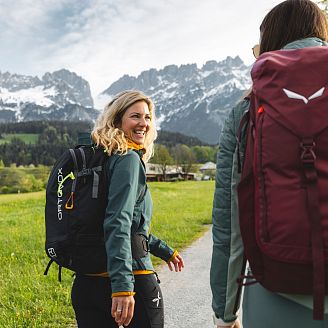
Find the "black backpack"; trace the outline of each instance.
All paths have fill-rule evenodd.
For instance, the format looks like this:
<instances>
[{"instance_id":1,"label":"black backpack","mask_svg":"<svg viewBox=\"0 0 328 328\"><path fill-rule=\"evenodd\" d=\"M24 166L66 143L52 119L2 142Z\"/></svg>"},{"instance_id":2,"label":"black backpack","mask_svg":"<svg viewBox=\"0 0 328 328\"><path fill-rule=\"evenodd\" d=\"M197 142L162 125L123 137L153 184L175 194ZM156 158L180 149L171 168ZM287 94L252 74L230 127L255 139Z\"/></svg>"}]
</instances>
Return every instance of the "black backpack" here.
<instances>
[{"instance_id":1,"label":"black backpack","mask_svg":"<svg viewBox=\"0 0 328 328\"><path fill-rule=\"evenodd\" d=\"M78 273L98 273L107 271L107 259L104 241L103 223L107 204L108 183L104 168L105 163L108 156L102 148L97 148L93 145L85 145L66 150L55 163L49 177L46 192L45 219L46 233L45 250L50 259L44 275L46 275L52 262L56 262L59 267L58 279L61 280L61 268L64 267Z\"/></svg>"}]
</instances>

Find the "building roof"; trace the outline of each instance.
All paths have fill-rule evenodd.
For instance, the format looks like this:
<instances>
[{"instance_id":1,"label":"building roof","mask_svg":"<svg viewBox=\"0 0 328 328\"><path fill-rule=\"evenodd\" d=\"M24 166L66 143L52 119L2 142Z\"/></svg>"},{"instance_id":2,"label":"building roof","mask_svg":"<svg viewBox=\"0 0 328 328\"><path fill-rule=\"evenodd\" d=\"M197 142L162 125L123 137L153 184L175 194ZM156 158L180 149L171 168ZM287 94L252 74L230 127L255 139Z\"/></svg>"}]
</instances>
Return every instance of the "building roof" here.
<instances>
[{"instance_id":1,"label":"building roof","mask_svg":"<svg viewBox=\"0 0 328 328\"><path fill-rule=\"evenodd\" d=\"M208 162L206 163L198 169L201 171L210 170L216 170L216 164L212 162Z\"/></svg>"},{"instance_id":2,"label":"building roof","mask_svg":"<svg viewBox=\"0 0 328 328\"><path fill-rule=\"evenodd\" d=\"M162 172L161 165L159 164L150 163L146 163L146 173L149 174L162 174ZM167 165L166 169L166 173L168 174L172 173L173 174L177 173L181 173L182 171L181 167L178 167L178 168L174 165Z\"/></svg>"}]
</instances>

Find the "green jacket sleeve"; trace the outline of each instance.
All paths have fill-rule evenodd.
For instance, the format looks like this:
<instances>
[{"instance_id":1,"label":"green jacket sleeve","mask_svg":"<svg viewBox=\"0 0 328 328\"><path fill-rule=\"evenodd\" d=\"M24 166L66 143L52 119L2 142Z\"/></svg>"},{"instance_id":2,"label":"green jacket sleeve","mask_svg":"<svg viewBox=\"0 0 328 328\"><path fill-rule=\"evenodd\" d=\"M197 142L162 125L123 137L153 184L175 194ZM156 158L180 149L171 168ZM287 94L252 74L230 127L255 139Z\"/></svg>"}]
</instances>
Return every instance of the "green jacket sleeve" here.
<instances>
[{"instance_id":1,"label":"green jacket sleeve","mask_svg":"<svg viewBox=\"0 0 328 328\"><path fill-rule=\"evenodd\" d=\"M121 155L109 169L109 178L110 180L108 194L108 203L104 223L104 235L108 261L108 270L111 281L112 293L134 291L134 277L132 271L131 236L131 228L134 210L135 205L142 186L139 182L141 175L141 165L139 157L135 152L129 152L125 155ZM115 161L109 161L111 164Z\"/></svg>"},{"instance_id":2,"label":"green jacket sleeve","mask_svg":"<svg viewBox=\"0 0 328 328\"><path fill-rule=\"evenodd\" d=\"M162 259L167 262L172 256L174 252L174 250L169 247L166 243L152 234L150 234L149 237L149 243L150 253L157 257L161 258Z\"/></svg>"},{"instance_id":3,"label":"green jacket sleeve","mask_svg":"<svg viewBox=\"0 0 328 328\"><path fill-rule=\"evenodd\" d=\"M212 301L212 307L216 317L225 322L232 322L237 318L236 313L239 306L239 302L238 285L236 280L241 273L243 260L243 250L239 227L237 201L237 185L239 181L239 177L237 171L236 135L242 115L249 105L248 101L242 101L231 111L226 121L220 137L220 145L217 162L216 180L212 214L212 223L213 247L212 260L210 274L210 282L213 296Z\"/></svg>"}]
</instances>

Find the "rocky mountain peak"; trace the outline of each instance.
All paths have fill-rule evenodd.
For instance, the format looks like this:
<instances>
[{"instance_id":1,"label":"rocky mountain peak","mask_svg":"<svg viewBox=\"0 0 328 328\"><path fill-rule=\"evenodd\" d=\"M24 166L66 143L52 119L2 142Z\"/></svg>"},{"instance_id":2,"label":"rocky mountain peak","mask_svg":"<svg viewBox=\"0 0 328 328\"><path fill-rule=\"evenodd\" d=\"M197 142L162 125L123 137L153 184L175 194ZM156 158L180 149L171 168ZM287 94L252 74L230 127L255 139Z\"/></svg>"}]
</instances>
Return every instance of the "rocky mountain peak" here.
<instances>
[{"instance_id":1,"label":"rocky mountain peak","mask_svg":"<svg viewBox=\"0 0 328 328\"><path fill-rule=\"evenodd\" d=\"M58 102L63 106L67 103L75 103L87 107L93 107L93 100L91 94L89 83L81 77L76 74L65 69L63 69L50 73L46 72L42 78L45 88L50 88L54 86L58 90L56 102Z\"/></svg>"},{"instance_id":2,"label":"rocky mountain peak","mask_svg":"<svg viewBox=\"0 0 328 328\"><path fill-rule=\"evenodd\" d=\"M82 108L89 108L93 112L93 100L91 94L89 83L81 77L76 74L65 69L61 69L52 73L46 72L41 79L37 77L0 72L0 121L18 121L36 119L50 119L59 114L64 107L72 112L72 106L78 106L80 114ZM87 116L92 119L96 116L96 112Z\"/></svg>"},{"instance_id":3,"label":"rocky mountain peak","mask_svg":"<svg viewBox=\"0 0 328 328\"><path fill-rule=\"evenodd\" d=\"M16 74L11 74L8 72L3 72L5 73L0 72L0 88L5 88L10 91L16 91L32 87L32 88L37 86L42 85L42 81L36 76L28 76Z\"/></svg>"},{"instance_id":4,"label":"rocky mountain peak","mask_svg":"<svg viewBox=\"0 0 328 328\"><path fill-rule=\"evenodd\" d=\"M121 91L135 89L140 90L152 98L156 106L157 125L164 131L183 133L188 136L196 137L205 143L216 144L224 121L229 111L242 97L243 93L251 86L250 75L250 68L238 57L228 57L221 61L209 60L199 69L196 64L168 65L160 69L151 68L142 72L137 76L124 75L108 87L97 99L97 108L103 108L107 101ZM42 78L0 72L0 122L8 122L35 120L94 120L100 112L94 108L94 103L91 95L89 83L75 73L65 69L62 69L51 73L47 71Z\"/></svg>"},{"instance_id":5,"label":"rocky mountain peak","mask_svg":"<svg viewBox=\"0 0 328 328\"><path fill-rule=\"evenodd\" d=\"M152 98L156 106L158 125L164 130L175 132L180 132L184 134L194 136L207 143L217 143L221 127L228 112L242 96L243 92L250 87L250 68L245 65L238 55L236 58L228 57L222 61L218 62L214 60L208 61L199 69L196 64L176 65L169 65L160 70L152 69L142 72L136 77L125 75L106 89L101 95L103 99L105 95L109 99L119 92L128 89L136 89L142 91Z\"/></svg>"}]
</instances>

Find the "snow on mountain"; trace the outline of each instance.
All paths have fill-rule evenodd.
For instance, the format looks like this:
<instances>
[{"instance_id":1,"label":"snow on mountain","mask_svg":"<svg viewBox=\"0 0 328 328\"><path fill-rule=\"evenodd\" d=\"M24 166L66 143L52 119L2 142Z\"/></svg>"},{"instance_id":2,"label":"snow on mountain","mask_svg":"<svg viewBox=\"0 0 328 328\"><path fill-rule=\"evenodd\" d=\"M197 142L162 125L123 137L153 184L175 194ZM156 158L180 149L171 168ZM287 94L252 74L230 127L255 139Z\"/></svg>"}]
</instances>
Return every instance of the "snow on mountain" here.
<instances>
[{"instance_id":1,"label":"snow on mountain","mask_svg":"<svg viewBox=\"0 0 328 328\"><path fill-rule=\"evenodd\" d=\"M178 132L196 137L205 142L216 144L224 121L229 111L242 97L244 93L251 86L250 75L250 67L246 66L239 57L228 57L220 62L208 61L199 69L196 64L180 65L182 66L170 65L160 70L152 69L142 72L138 77L124 76L115 82L99 96L103 99L110 99L119 92L126 89L140 89L152 98L156 107L157 126L164 130Z\"/></svg>"},{"instance_id":2,"label":"snow on mountain","mask_svg":"<svg viewBox=\"0 0 328 328\"><path fill-rule=\"evenodd\" d=\"M54 97L57 93L54 86L49 89L44 89L44 86L35 86L37 87L14 91L10 91L5 88L0 88L0 97L3 103L7 103L12 104L16 103L18 107L19 103L35 103L36 105L48 107L55 103L53 100L49 99L49 95L50 96Z\"/></svg>"},{"instance_id":3,"label":"snow on mountain","mask_svg":"<svg viewBox=\"0 0 328 328\"><path fill-rule=\"evenodd\" d=\"M0 73L0 122L12 121L37 120L61 120L65 119L76 120L94 120L98 113L93 108L93 100L91 96L89 83L74 73L64 69L51 73L45 73L42 78L6 73Z\"/></svg>"},{"instance_id":4,"label":"snow on mountain","mask_svg":"<svg viewBox=\"0 0 328 328\"><path fill-rule=\"evenodd\" d=\"M8 122L38 120L83 120L94 121L98 114L115 94L124 90L131 89L141 90L153 99L156 107L157 126L164 130L181 133L196 137L205 142L213 144L217 143L222 126L227 114L250 86L250 67L246 66L239 57L228 57L224 60L219 62L212 60L207 62L199 69L196 64L178 65L169 65L160 70L152 69L143 72L137 77L125 75L112 84L93 101L91 95L89 83L74 73L64 69L51 73L45 73L42 78L0 72L0 122Z\"/></svg>"}]
</instances>

